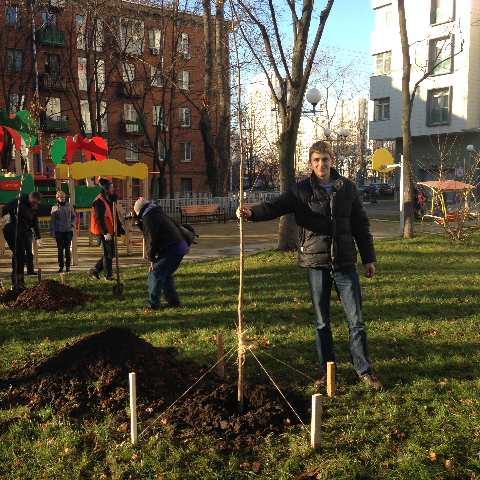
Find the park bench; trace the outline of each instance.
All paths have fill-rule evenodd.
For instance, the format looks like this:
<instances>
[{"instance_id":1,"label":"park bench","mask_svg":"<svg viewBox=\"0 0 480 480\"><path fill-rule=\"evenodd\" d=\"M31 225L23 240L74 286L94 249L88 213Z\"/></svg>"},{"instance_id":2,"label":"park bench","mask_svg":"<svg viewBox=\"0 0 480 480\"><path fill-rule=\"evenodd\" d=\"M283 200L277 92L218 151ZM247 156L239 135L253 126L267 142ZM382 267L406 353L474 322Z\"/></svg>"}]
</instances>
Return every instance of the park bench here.
<instances>
[{"instance_id":1,"label":"park bench","mask_svg":"<svg viewBox=\"0 0 480 480\"><path fill-rule=\"evenodd\" d=\"M225 212L221 212L218 204L209 204L207 205L197 205L181 206L181 224L183 221L183 217L185 217L185 223L188 223L186 219L193 217L200 217L217 216L219 220L223 215L224 223L226 222L226 216Z\"/></svg>"}]
</instances>

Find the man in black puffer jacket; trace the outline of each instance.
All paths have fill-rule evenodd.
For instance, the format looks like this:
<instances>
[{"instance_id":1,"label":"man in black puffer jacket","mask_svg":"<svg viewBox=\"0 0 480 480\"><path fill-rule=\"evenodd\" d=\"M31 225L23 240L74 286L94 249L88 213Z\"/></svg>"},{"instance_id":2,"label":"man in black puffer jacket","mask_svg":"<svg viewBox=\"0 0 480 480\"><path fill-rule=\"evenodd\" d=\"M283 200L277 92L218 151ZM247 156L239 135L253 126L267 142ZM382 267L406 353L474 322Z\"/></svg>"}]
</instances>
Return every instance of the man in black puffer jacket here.
<instances>
[{"instance_id":1,"label":"man in black puffer jacket","mask_svg":"<svg viewBox=\"0 0 480 480\"><path fill-rule=\"evenodd\" d=\"M297 183L277 198L249 208L244 207L243 212L237 211L237 217L242 216L255 222L273 219L292 212L300 229L298 266L306 268L312 301L316 317L316 343L322 373L319 380L314 384L318 387L325 386L327 378L326 369L328 362L335 362L334 346L330 322L330 301L332 285L334 283L343 305L350 333L350 350L354 367L360 379L375 389L383 388L372 372L368 351L365 325L361 313L362 301L359 280L355 267L357 259L356 242L365 270L365 277L372 278L375 271L374 263L376 259L372 236L369 230L370 223L358 188L351 180L341 176L332 167L334 156L331 146L325 142L319 141L312 145L309 152L309 166L313 171L310 177Z\"/></svg>"},{"instance_id":2,"label":"man in black puffer jacket","mask_svg":"<svg viewBox=\"0 0 480 480\"><path fill-rule=\"evenodd\" d=\"M149 297L145 309L155 310L160 308L160 298L163 291L169 307L177 308L182 306L175 287L173 275L178 268L184 256L189 253L190 249L180 230L173 220L164 213L162 208L139 197L134 206L134 212L139 221L139 226L143 233L147 258L150 262L148 279Z\"/></svg>"}]
</instances>

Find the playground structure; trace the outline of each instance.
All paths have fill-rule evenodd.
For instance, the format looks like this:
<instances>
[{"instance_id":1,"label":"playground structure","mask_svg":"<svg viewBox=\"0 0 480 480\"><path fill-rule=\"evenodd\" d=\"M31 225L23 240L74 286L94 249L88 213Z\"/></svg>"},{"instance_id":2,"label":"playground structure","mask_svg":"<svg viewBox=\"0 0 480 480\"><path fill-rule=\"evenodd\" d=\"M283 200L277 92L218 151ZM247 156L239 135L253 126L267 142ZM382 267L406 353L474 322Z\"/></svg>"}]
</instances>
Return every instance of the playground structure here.
<instances>
[{"instance_id":1,"label":"playground structure","mask_svg":"<svg viewBox=\"0 0 480 480\"><path fill-rule=\"evenodd\" d=\"M421 217L421 225L420 232L427 234L442 234L446 233L453 238L459 239L463 232L470 232L480 230L480 225L478 211L478 204L473 192L476 186L453 180L445 180L443 181L436 181L418 182L417 185L425 189L429 193L428 212ZM434 222L432 223L443 227L443 232L424 231L424 222L430 220Z\"/></svg>"}]
</instances>

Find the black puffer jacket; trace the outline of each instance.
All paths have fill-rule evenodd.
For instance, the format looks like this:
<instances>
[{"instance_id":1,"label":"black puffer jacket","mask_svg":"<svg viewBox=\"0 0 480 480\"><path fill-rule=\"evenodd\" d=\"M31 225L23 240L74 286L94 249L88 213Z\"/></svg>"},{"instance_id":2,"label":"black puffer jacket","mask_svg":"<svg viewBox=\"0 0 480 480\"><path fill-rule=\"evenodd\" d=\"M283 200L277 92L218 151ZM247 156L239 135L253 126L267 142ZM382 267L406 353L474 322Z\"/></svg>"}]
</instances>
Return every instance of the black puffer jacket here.
<instances>
[{"instance_id":1,"label":"black puffer jacket","mask_svg":"<svg viewBox=\"0 0 480 480\"><path fill-rule=\"evenodd\" d=\"M29 195L23 192L20 197L20 208L18 212L18 235L21 237L30 232L33 227L35 238L40 239L40 235L38 219L38 208L30 204L28 199ZM3 215L8 215L5 220L5 225L3 229L3 233L15 233L16 227L17 214L18 196L10 201L3 207L2 212Z\"/></svg>"},{"instance_id":2,"label":"black puffer jacket","mask_svg":"<svg viewBox=\"0 0 480 480\"><path fill-rule=\"evenodd\" d=\"M142 229L145 241L145 246L147 258L151 261L155 261L155 258L159 253L167 251L184 241L184 238L178 227L170 217L163 213L162 208L158 206L150 209L145 214L145 211L149 208L150 204L143 207L139 215L142 220Z\"/></svg>"},{"instance_id":3,"label":"black puffer jacket","mask_svg":"<svg viewBox=\"0 0 480 480\"><path fill-rule=\"evenodd\" d=\"M252 215L251 220L255 222L273 219L289 213L294 213L297 225L301 228L299 242L299 254L298 265L301 267L337 269L357 263L356 242L363 264L372 263L376 261L373 238L369 230L370 223L364 207L361 195L356 185L348 179L339 175L337 171L331 168L331 176L334 181L331 197L325 189L318 185L314 173L308 178L295 184L287 191L273 200L251 207Z\"/></svg>"}]
</instances>

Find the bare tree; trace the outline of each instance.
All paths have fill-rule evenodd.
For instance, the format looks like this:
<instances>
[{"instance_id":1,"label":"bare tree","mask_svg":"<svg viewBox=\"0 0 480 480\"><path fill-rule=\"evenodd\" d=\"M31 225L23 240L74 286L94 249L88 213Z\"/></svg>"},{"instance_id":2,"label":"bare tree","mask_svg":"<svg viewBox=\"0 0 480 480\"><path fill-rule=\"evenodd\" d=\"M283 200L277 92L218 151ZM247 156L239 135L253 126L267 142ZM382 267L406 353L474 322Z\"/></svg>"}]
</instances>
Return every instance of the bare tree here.
<instances>
[{"instance_id":1,"label":"bare tree","mask_svg":"<svg viewBox=\"0 0 480 480\"><path fill-rule=\"evenodd\" d=\"M414 211L413 208L413 172L412 167L413 163L412 144L411 119L413 104L417 90L420 84L427 78L440 66L463 51L463 40L461 41L459 50L456 53L446 54L448 42L436 50L432 59L423 65L415 64L416 69L422 72L413 85L411 85L411 76L412 64L410 54L410 49L411 45L409 44L405 10L405 0L398 0L398 8L400 35L403 65L402 78L402 106L403 110L402 117L403 156L404 168L404 202L405 222L403 234L404 238L413 238Z\"/></svg>"},{"instance_id":2,"label":"bare tree","mask_svg":"<svg viewBox=\"0 0 480 480\"><path fill-rule=\"evenodd\" d=\"M306 0L302 2L286 1L286 7L291 18L293 33L293 40L291 51L287 52L281 33L283 19L281 9L271 0L250 3L240 0L238 4L242 10L234 16L239 23L241 17L249 21L239 24L243 39L245 43L266 77L275 102L279 110L281 129L278 141L280 190L284 192L295 182L295 153L299 124L304 102L304 97L315 57L326 21L333 5L334 0L328 0L327 5L318 18L316 33L312 44L309 48L308 40L314 16L314 0ZM280 221L278 249L282 251L293 250L296 246L295 223L292 215L282 216ZM282 91L276 96L269 72L272 72ZM260 39L259 45L254 42L256 38Z\"/></svg>"}]
</instances>

